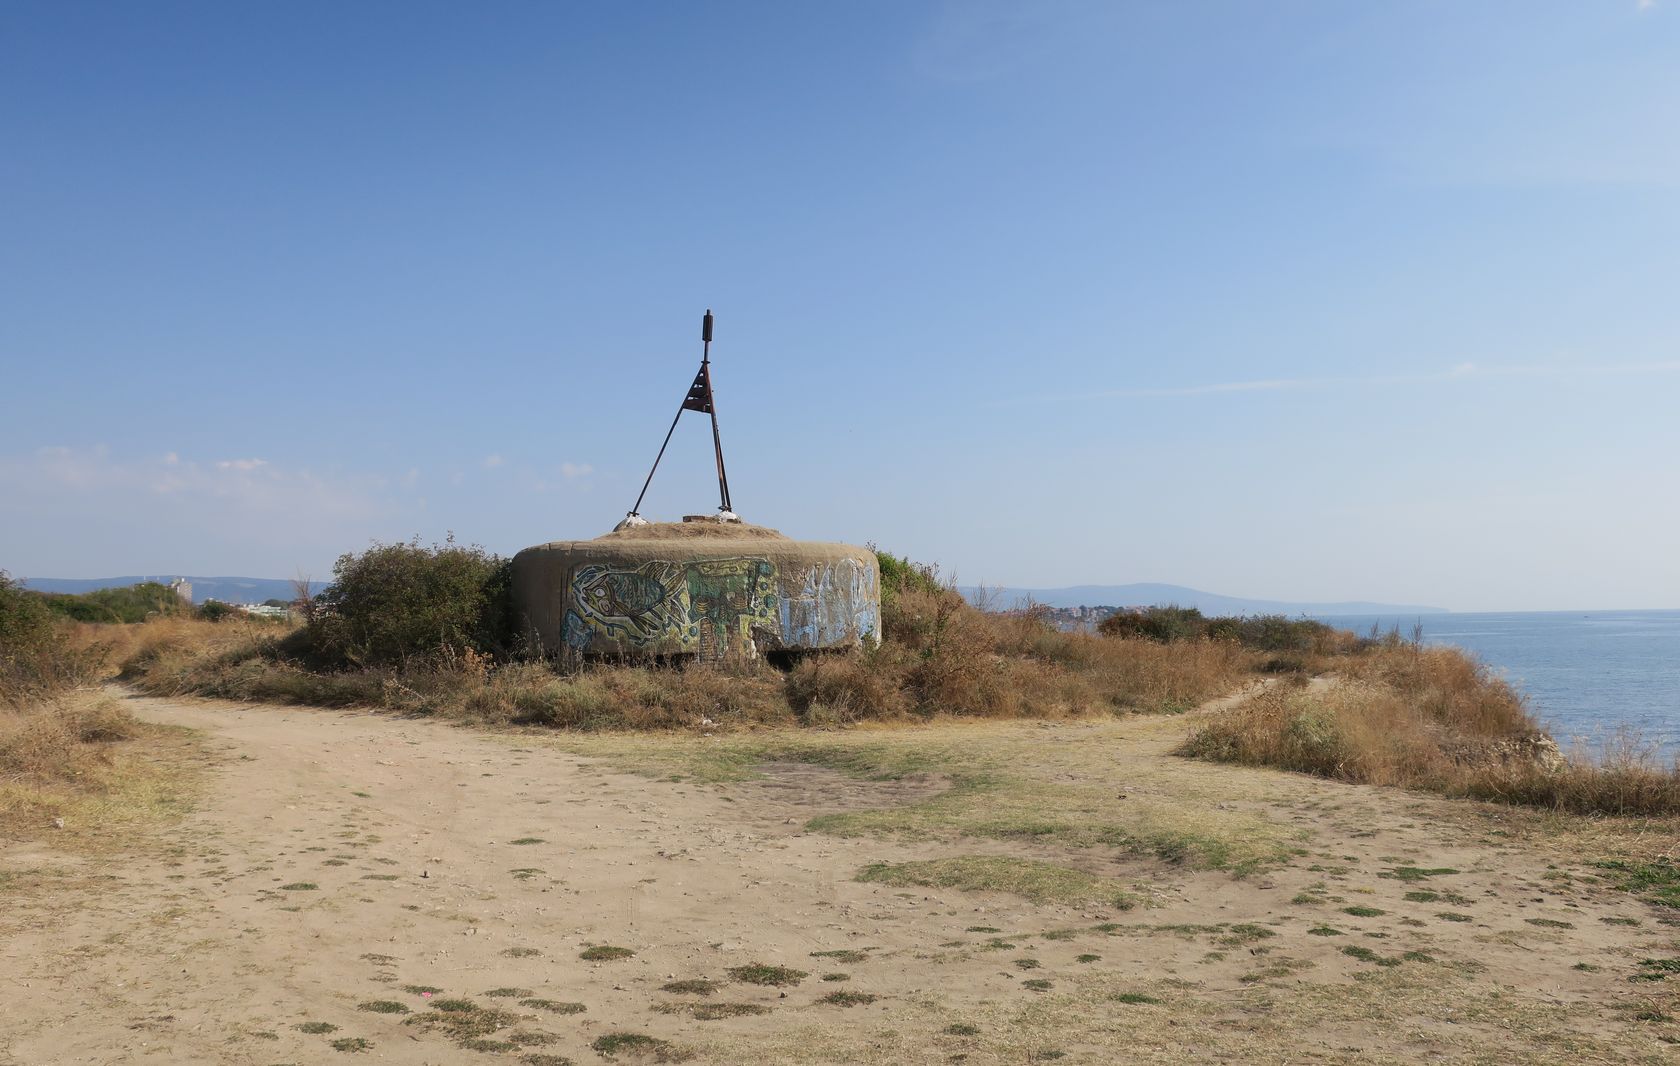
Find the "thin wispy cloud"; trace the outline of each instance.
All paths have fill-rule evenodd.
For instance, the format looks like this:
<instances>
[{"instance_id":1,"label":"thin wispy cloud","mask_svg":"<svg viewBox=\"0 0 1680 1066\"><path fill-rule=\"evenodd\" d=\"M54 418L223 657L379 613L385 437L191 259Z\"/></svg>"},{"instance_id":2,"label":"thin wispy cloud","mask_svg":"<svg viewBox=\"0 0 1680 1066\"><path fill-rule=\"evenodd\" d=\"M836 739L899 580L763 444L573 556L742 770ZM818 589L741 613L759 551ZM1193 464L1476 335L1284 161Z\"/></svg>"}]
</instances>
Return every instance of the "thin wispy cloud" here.
<instances>
[{"instance_id":1,"label":"thin wispy cloud","mask_svg":"<svg viewBox=\"0 0 1680 1066\"><path fill-rule=\"evenodd\" d=\"M1237 393L1293 391L1525 378L1573 379L1664 374L1680 372L1680 360L1659 361L1596 366L1488 365L1462 363L1440 371L1416 374L1256 379L1175 386L1110 389L1042 398L1066 399L1080 397L1093 399L1194 397Z\"/></svg>"}]
</instances>

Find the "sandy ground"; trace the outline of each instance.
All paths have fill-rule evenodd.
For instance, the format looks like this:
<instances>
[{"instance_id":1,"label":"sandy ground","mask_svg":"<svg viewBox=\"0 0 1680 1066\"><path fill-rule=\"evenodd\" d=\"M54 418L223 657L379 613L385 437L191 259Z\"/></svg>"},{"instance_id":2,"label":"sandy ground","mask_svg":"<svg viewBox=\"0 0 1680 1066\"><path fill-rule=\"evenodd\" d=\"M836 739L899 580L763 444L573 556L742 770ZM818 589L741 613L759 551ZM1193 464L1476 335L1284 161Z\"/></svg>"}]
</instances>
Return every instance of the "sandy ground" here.
<instances>
[{"instance_id":1,"label":"sandy ground","mask_svg":"<svg viewBox=\"0 0 1680 1066\"><path fill-rule=\"evenodd\" d=\"M1450 822L1447 802L1243 769L1203 767L1241 795L1252 781L1289 783L1265 811L1311 838L1311 856L1246 881L1119 853L1091 852L1082 863L1145 885L1156 905L1124 913L1027 903L1011 895L857 883L865 864L1012 849L1003 842L900 843L806 832L811 815L915 802L945 787L940 777L869 783L803 764L773 764L760 782L704 786L623 774L542 741L372 714L128 697L142 718L199 729L215 764L198 811L122 861L78 860L35 844L0 854L0 871L53 876L0 895L0 1064L414 1062L605 1062L590 1043L609 1032L647 1033L705 1062L1512 1061L1680 1061L1680 1051L1628 1012L1668 986L1628 981L1639 957L1674 954L1680 930L1631 896L1547 878L1550 857L1521 847L1486 848L1484 827ZM452 996L522 1016L481 1051L415 1021ZM1157 766L1184 725L1141 720L1101 727L1137 732L1126 759ZM797 985L763 986L731 980L727 970L757 962L809 972ZM1370 874L1417 854L1455 872L1412 881ZM1343 953L1350 942L1394 959L1408 949L1431 958L1385 968ZM661 991L673 979L711 979L722 986L708 997ZM1040 728L1048 742L1075 741L1095 727L1076 724ZM631 958L591 963L579 954L600 944L632 949ZM877 997L852 1007L821 1000L839 989ZM1420 887L1450 893L1458 902L1408 903ZM358 1009L385 1000L410 1013ZM1358 918L1346 904L1384 912Z\"/></svg>"}]
</instances>

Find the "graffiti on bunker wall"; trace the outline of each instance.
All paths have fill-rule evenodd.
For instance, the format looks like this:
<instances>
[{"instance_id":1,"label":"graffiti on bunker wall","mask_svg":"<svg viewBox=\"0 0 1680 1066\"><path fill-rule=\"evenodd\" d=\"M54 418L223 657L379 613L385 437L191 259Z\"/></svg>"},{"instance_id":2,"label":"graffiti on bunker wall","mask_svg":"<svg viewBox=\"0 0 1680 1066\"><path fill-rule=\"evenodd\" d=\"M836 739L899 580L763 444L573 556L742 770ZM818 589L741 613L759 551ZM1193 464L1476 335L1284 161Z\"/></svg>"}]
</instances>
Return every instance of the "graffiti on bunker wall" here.
<instances>
[{"instance_id":1,"label":"graffiti on bunker wall","mask_svg":"<svg viewBox=\"0 0 1680 1066\"><path fill-rule=\"evenodd\" d=\"M766 631L769 636L778 636L776 569L768 560L740 558L691 563L686 568L690 618L698 623L698 646L694 649L704 658L718 658L735 653L755 654L754 629Z\"/></svg>"},{"instance_id":2,"label":"graffiti on bunker wall","mask_svg":"<svg viewBox=\"0 0 1680 1066\"><path fill-rule=\"evenodd\" d=\"M670 647L677 650L698 643L698 628L690 618L686 575L681 565L663 561L651 561L633 568L621 568L606 564L583 565L575 571L571 583L572 603L565 616L563 636L568 646L583 651L597 636L638 648Z\"/></svg>"},{"instance_id":3,"label":"graffiti on bunker wall","mask_svg":"<svg viewBox=\"0 0 1680 1066\"><path fill-rule=\"evenodd\" d=\"M772 647L825 647L846 644L878 633L878 580L875 569L862 561L846 559L783 573L765 558L740 557L687 562L651 561L637 565L593 564L578 567L572 576L562 634L567 645L579 652L607 650L694 654L713 659L736 653L751 655Z\"/></svg>"},{"instance_id":4,"label":"graffiti on bunker wall","mask_svg":"<svg viewBox=\"0 0 1680 1066\"><path fill-rule=\"evenodd\" d=\"M837 562L810 566L798 579L787 581L780 604L781 636L786 643L800 646L826 647L856 639L879 638L877 573L874 567L855 559L844 559Z\"/></svg>"}]
</instances>

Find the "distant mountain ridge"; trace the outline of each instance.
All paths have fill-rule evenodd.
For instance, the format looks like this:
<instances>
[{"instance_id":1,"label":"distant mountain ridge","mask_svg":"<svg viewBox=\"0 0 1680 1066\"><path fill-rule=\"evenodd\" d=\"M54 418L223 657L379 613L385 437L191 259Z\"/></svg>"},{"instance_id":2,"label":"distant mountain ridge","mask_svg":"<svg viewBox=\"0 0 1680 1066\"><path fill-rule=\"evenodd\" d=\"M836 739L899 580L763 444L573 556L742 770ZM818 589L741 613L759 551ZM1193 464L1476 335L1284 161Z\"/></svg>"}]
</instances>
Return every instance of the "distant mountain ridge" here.
<instances>
[{"instance_id":1,"label":"distant mountain ridge","mask_svg":"<svg viewBox=\"0 0 1680 1066\"><path fill-rule=\"evenodd\" d=\"M1359 601L1335 602L1297 602L1230 597L1170 584L1138 583L1123 585L1085 585L1053 589L993 588L966 586L958 590L973 603L982 599L994 609L1008 609L1029 601L1055 608L1110 606L1121 607L1172 605L1197 608L1207 615L1257 614L1316 615L1389 615L1449 613L1444 608ZM291 580L228 576L193 576L168 573L91 579L27 578L20 582L27 588L45 592L80 593L153 581L165 583L182 576L191 584L195 604L211 599L229 603L260 603L270 599L293 600L296 594ZM310 589L317 594L328 582L313 582Z\"/></svg>"},{"instance_id":2,"label":"distant mountain ridge","mask_svg":"<svg viewBox=\"0 0 1680 1066\"><path fill-rule=\"evenodd\" d=\"M1389 615L1450 613L1445 608L1360 601L1330 602L1303 602L1242 598L1209 593L1183 586L1152 583L1137 583L1124 585L1086 585L1052 589L965 586L958 589L969 600L997 609L1009 609L1031 602L1054 608L1110 606L1119 607L1168 606L1194 607L1209 615L1283 614L1288 615Z\"/></svg>"},{"instance_id":3,"label":"distant mountain ridge","mask_svg":"<svg viewBox=\"0 0 1680 1066\"><path fill-rule=\"evenodd\" d=\"M191 584L194 604L201 604L211 599L226 603L259 604L270 599L290 601L297 597L292 580L229 576L217 577L170 574L126 576L90 579L26 578L19 582L25 587L39 592L84 593L109 588L119 588L150 581L166 584L181 576ZM311 582L311 592L317 593L326 587L327 582Z\"/></svg>"}]
</instances>

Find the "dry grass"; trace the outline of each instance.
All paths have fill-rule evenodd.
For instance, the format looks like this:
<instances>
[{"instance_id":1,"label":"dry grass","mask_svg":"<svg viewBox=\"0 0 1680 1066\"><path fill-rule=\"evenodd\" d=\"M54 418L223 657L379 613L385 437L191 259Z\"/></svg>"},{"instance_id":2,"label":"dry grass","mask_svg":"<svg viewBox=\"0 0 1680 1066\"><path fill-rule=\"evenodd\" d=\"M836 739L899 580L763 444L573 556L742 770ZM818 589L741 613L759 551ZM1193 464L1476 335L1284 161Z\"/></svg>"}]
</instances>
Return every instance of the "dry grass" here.
<instances>
[{"instance_id":1,"label":"dry grass","mask_svg":"<svg viewBox=\"0 0 1680 1066\"><path fill-rule=\"evenodd\" d=\"M1400 1065L1426 1058L1477 1063L1549 1066L1558 1062L1655 1064L1670 1061L1672 1048L1648 1038L1642 1044L1613 1037L1598 1026L1594 1006L1578 1002L1538 1003L1524 997L1489 992L1482 977L1439 966L1373 967L1355 981L1333 984L1302 980L1292 983L1287 996L1265 983L1218 989L1169 978L1144 979L1099 967L1060 976L1050 991L1025 1000L1007 997L956 1007L955 997L937 988L896 1002L892 1026L864 1027L838 1020L796 1020L774 1029L701 1034L699 1050L717 1061L807 1064L842 1062L886 1066L930 1060L928 1032L941 1033L936 1046L946 1061L1005 1063L1110 1062L1169 1064L1222 1061L1278 1065L1303 1062L1303 1048L1323 1049L1317 1060ZM1373 1045L1369 1033L1406 1032L1409 1038L1402 1050Z\"/></svg>"},{"instance_id":2,"label":"dry grass","mask_svg":"<svg viewBox=\"0 0 1680 1066\"><path fill-rule=\"evenodd\" d=\"M995 720L978 722L864 726L841 732L790 729L709 737L626 733L569 734L554 740L564 748L646 776L724 784L753 782L765 762L799 762L825 766L859 780L947 779L951 787L916 800L818 816L806 823L809 830L845 837L881 837L918 842L1000 841L1006 845L1053 849L1080 862L1115 850L1186 867L1224 869L1241 877L1289 862L1300 844L1298 833L1258 813L1227 802L1234 795L1227 771L1162 759L1127 767L1123 790L1116 788L1116 763L1143 750L1167 751L1169 736L1142 742L1120 722L1101 720L1064 726L1050 743L1043 724ZM1150 730L1177 736L1177 719L1153 719Z\"/></svg>"},{"instance_id":3,"label":"dry grass","mask_svg":"<svg viewBox=\"0 0 1680 1066\"><path fill-rule=\"evenodd\" d=\"M34 839L50 833L61 844L85 848L115 845L137 827L180 816L190 803L196 775L186 769L192 753L181 731L147 726L135 720L117 700L91 693L76 693L31 705L0 710L0 839Z\"/></svg>"},{"instance_id":4,"label":"dry grass","mask_svg":"<svg viewBox=\"0 0 1680 1066\"><path fill-rule=\"evenodd\" d=\"M1563 759L1524 707L1519 695L1470 657L1454 649L1399 644L1340 661L1336 683L1273 687L1211 720L1184 743L1180 753L1217 761L1276 767L1347 781L1413 788L1586 814L1661 815L1680 813L1680 766L1664 768L1636 743L1624 742L1596 760L1579 753Z\"/></svg>"},{"instance_id":5,"label":"dry grass","mask_svg":"<svg viewBox=\"0 0 1680 1066\"><path fill-rule=\"evenodd\" d=\"M1141 899L1118 882L1049 862L1008 857L973 855L904 863L878 863L865 867L856 879L896 886L948 887L966 891L993 891L1014 894L1037 904L1057 904L1131 910Z\"/></svg>"},{"instance_id":6,"label":"dry grass","mask_svg":"<svg viewBox=\"0 0 1680 1066\"><path fill-rule=\"evenodd\" d=\"M598 664L564 672L543 661L498 662L472 653L443 653L399 667L334 670L320 668L293 633L268 625L217 624L165 618L111 635L108 656L123 663L123 677L153 695L187 694L335 707L367 706L495 724L535 724L575 730L638 729L747 728L782 724L839 725L868 720L916 720L937 716L1054 718L1129 711L1178 712L1230 690L1255 671L1260 658L1230 642L1202 641L1171 646L1058 632L1032 615L992 615L975 610L948 588L900 591L885 611L887 638L877 650L809 658L786 674L761 661L669 666Z\"/></svg>"},{"instance_id":7,"label":"dry grass","mask_svg":"<svg viewBox=\"0 0 1680 1066\"><path fill-rule=\"evenodd\" d=\"M170 620L152 626L81 623L33 616L37 605L0 581L0 614L5 612L9 640L0 651L0 839L30 839L52 832L60 846L85 848L119 843L123 834L141 825L180 814L188 802L193 775L181 769L186 750L179 731L148 727L135 720L121 702L94 692L90 686L111 673L113 662L131 653L143 634L160 634L186 622Z\"/></svg>"}]
</instances>

